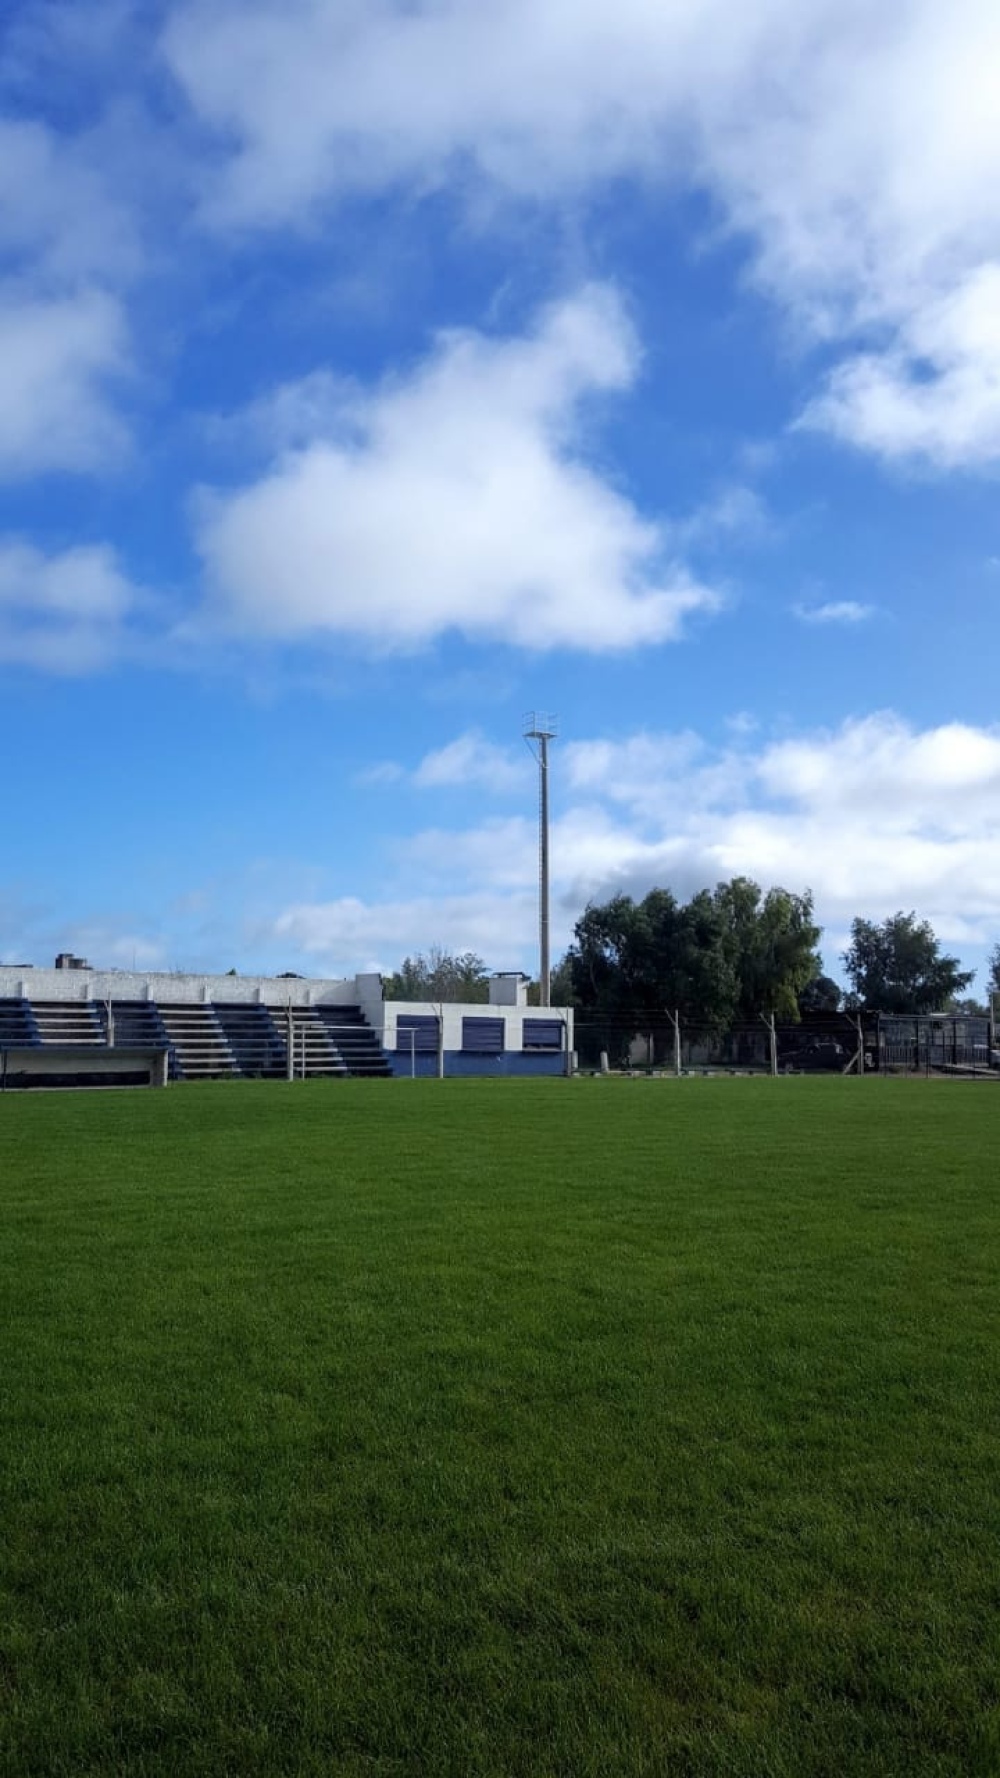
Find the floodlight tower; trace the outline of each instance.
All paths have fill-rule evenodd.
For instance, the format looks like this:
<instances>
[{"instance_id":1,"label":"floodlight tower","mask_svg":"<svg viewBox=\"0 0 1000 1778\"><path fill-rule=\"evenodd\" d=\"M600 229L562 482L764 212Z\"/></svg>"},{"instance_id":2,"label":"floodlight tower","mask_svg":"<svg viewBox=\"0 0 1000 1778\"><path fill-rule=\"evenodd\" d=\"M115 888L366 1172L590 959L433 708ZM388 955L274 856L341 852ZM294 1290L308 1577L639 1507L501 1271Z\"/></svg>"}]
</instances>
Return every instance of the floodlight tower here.
<instances>
[{"instance_id":1,"label":"floodlight tower","mask_svg":"<svg viewBox=\"0 0 1000 1778\"><path fill-rule=\"evenodd\" d=\"M523 735L539 766L539 1003L543 1007L550 1006L549 899L549 815L548 752L549 742L557 737L558 725L554 716L535 711L525 716Z\"/></svg>"}]
</instances>

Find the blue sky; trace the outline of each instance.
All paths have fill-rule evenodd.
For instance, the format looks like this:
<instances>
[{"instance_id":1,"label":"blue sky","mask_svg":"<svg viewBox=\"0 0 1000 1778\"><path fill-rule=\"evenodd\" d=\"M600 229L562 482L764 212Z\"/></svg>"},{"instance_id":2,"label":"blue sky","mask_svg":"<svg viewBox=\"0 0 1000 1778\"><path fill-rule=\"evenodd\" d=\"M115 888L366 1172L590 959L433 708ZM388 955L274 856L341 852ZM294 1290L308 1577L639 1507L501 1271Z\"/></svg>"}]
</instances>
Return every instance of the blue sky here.
<instances>
[{"instance_id":1,"label":"blue sky","mask_svg":"<svg viewBox=\"0 0 1000 1778\"><path fill-rule=\"evenodd\" d=\"M744 15L721 0L239 0L77 0L8 8L0 57L0 669L6 732L0 958L41 962L68 945L105 964L349 974L433 945L476 950L495 968L534 961L535 787L521 719L533 707L559 714L553 761L554 940L564 945L586 900L667 883L683 894L739 872L814 893L832 970L852 917L915 908L972 967L1000 937L1000 729L996 727L1000 424L1000 14L987 1L761 0Z\"/></svg>"}]
</instances>

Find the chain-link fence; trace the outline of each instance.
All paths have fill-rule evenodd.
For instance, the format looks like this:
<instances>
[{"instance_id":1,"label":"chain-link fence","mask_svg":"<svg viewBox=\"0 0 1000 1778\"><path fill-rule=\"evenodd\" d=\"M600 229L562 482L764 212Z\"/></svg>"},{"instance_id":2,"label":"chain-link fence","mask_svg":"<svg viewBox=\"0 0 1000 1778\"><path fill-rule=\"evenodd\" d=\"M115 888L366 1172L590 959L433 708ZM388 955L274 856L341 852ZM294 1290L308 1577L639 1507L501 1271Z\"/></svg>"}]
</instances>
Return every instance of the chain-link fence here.
<instances>
[{"instance_id":1,"label":"chain-link fence","mask_svg":"<svg viewBox=\"0 0 1000 1778\"><path fill-rule=\"evenodd\" d=\"M688 1020L677 1014L639 1009L632 1013L603 1016L583 1011L576 1013L574 1041L580 1070L635 1073L832 1074L892 1074L957 1075L1000 1078L1000 1054L989 1018L952 1015L927 1015L915 1018L873 1014L832 1014L798 1023L780 1023L767 1017L723 1029Z\"/></svg>"}]
</instances>

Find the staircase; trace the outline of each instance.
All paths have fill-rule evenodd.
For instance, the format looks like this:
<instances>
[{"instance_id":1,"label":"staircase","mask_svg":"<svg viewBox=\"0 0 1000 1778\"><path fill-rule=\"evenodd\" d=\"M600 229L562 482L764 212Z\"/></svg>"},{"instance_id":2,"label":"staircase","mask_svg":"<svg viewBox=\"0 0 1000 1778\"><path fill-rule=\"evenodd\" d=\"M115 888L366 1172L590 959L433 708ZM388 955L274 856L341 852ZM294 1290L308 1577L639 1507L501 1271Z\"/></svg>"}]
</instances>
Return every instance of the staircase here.
<instances>
[{"instance_id":1,"label":"staircase","mask_svg":"<svg viewBox=\"0 0 1000 1778\"><path fill-rule=\"evenodd\" d=\"M244 1076L263 1078L283 1078L286 1073L287 1042L268 1007L261 1004L226 1004L215 1002L213 1008L232 1055L236 1071Z\"/></svg>"},{"instance_id":2,"label":"staircase","mask_svg":"<svg viewBox=\"0 0 1000 1778\"><path fill-rule=\"evenodd\" d=\"M183 1079L231 1078L238 1070L226 1036L212 1006L204 1003L178 1004L157 1004L157 1010L176 1065L177 1077Z\"/></svg>"},{"instance_id":3,"label":"staircase","mask_svg":"<svg viewBox=\"0 0 1000 1778\"><path fill-rule=\"evenodd\" d=\"M69 1002L48 1002L31 1001L31 1009L37 1031L37 1039L44 1046L104 1046L106 1042L105 1030L95 1004L89 1001Z\"/></svg>"},{"instance_id":4,"label":"staircase","mask_svg":"<svg viewBox=\"0 0 1000 1778\"><path fill-rule=\"evenodd\" d=\"M312 1007L298 1007L292 1009L294 1076L324 1077L345 1076L348 1071L316 1008ZM287 1014L283 1021L287 1033Z\"/></svg>"},{"instance_id":5,"label":"staircase","mask_svg":"<svg viewBox=\"0 0 1000 1778\"><path fill-rule=\"evenodd\" d=\"M324 1004L313 1009L319 1021L324 1027L332 1045L339 1054L345 1070L350 1076L379 1077L391 1077L391 1069L377 1038L358 1006Z\"/></svg>"}]
</instances>

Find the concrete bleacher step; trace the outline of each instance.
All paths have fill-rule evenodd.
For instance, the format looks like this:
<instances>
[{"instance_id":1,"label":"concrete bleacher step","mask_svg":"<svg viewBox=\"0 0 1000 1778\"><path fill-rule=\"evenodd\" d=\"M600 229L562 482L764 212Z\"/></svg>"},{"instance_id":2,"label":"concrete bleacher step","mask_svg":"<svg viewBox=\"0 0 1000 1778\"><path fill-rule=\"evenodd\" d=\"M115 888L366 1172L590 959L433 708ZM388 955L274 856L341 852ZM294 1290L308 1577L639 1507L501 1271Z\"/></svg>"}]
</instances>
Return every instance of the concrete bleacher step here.
<instances>
[{"instance_id":1,"label":"concrete bleacher step","mask_svg":"<svg viewBox=\"0 0 1000 1778\"><path fill-rule=\"evenodd\" d=\"M31 1010L38 1039L43 1046L106 1045L106 1034L93 1002L77 1002L49 1003L32 1000Z\"/></svg>"},{"instance_id":2,"label":"concrete bleacher step","mask_svg":"<svg viewBox=\"0 0 1000 1778\"><path fill-rule=\"evenodd\" d=\"M269 1008L262 1004L244 1004L213 1002L213 1009L228 1043L238 1072L243 1076L281 1079L286 1073L287 1048Z\"/></svg>"},{"instance_id":3,"label":"concrete bleacher step","mask_svg":"<svg viewBox=\"0 0 1000 1778\"><path fill-rule=\"evenodd\" d=\"M171 1075L174 1079L249 1078L283 1078L288 1074L288 1012L261 1003L117 1001L38 1002L12 999L0 1000L0 1046L106 1046L111 1038L116 1047L169 1047ZM392 1072L375 1033L359 1007L334 1004L292 1009L293 1072L298 1076L335 1078L350 1076L388 1077Z\"/></svg>"},{"instance_id":4,"label":"concrete bleacher step","mask_svg":"<svg viewBox=\"0 0 1000 1778\"><path fill-rule=\"evenodd\" d=\"M0 1004L0 1046L19 1047L36 1046L39 1040L29 1001L22 999L1 999Z\"/></svg>"},{"instance_id":5,"label":"concrete bleacher step","mask_svg":"<svg viewBox=\"0 0 1000 1778\"><path fill-rule=\"evenodd\" d=\"M115 1045L122 1046L161 1044L166 1041L166 1034L156 1005L148 1001L116 1001L111 1001L111 1012ZM107 1008L102 1005L100 1011L104 1028L108 1030Z\"/></svg>"},{"instance_id":6,"label":"concrete bleacher step","mask_svg":"<svg viewBox=\"0 0 1000 1778\"><path fill-rule=\"evenodd\" d=\"M97 1009L107 1039L110 1028L115 1046L121 1048L144 1048L170 1046L169 1038L163 1024L156 1004L150 1001L133 1001L111 1000L111 1023L109 1028L108 1008L106 1003L97 1003ZM171 1049L170 1078L179 1078L176 1060Z\"/></svg>"},{"instance_id":7,"label":"concrete bleacher step","mask_svg":"<svg viewBox=\"0 0 1000 1778\"><path fill-rule=\"evenodd\" d=\"M346 1072L353 1076L390 1077L391 1068L375 1033L358 1006L331 1004L318 1006L314 1010L342 1061Z\"/></svg>"},{"instance_id":8,"label":"concrete bleacher step","mask_svg":"<svg viewBox=\"0 0 1000 1778\"><path fill-rule=\"evenodd\" d=\"M299 1007L292 1010L293 1071L296 1077L326 1077L345 1076L348 1071L338 1049L332 1041L315 1007ZM287 1014L283 1022L285 1026L285 1053L287 1059Z\"/></svg>"},{"instance_id":9,"label":"concrete bleacher step","mask_svg":"<svg viewBox=\"0 0 1000 1778\"><path fill-rule=\"evenodd\" d=\"M174 1004L156 1003L158 1014L175 1059L179 1077L185 1079L233 1077L238 1071L231 1049L213 1007L203 1003Z\"/></svg>"}]
</instances>

